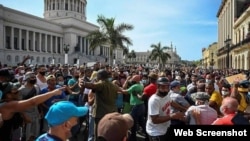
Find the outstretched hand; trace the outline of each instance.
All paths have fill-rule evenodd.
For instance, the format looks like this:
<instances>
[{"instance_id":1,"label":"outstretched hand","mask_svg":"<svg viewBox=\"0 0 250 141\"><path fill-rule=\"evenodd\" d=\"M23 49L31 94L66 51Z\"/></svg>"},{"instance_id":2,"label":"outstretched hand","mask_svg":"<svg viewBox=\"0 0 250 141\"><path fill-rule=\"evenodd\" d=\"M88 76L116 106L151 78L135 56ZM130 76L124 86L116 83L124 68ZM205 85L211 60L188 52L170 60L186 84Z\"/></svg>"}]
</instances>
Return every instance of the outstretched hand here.
<instances>
[{"instance_id":1,"label":"outstretched hand","mask_svg":"<svg viewBox=\"0 0 250 141\"><path fill-rule=\"evenodd\" d=\"M65 87L60 87L62 88L58 88L52 91L55 95L61 95L64 90L65 92Z\"/></svg>"}]
</instances>

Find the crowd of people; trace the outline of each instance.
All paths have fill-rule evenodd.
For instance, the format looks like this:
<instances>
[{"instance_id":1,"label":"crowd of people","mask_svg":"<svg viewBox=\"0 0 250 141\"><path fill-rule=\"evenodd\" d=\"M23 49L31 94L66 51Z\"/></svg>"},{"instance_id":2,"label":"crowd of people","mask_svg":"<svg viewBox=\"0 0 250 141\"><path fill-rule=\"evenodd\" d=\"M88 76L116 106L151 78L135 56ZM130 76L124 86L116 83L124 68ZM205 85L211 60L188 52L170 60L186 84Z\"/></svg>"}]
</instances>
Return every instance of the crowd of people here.
<instances>
[{"instance_id":1,"label":"crowd of people","mask_svg":"<svg viewBox=\"0 0 250 141\"><path fill-rule=\"evenodd\" d=\"M230 125L249 124L249 114L246 110L250 102L249 94L250 88L250 84L248 74L243 71L233 71L209 70L198 68L165 68L161 70L157 68L149 68L141 66L114 66L104 65L97 62L94 66L88 67L84 66L54 65L44 65L28 66L21 64L15 67L1 66L0 73L0 140L7 141L29 141L60 140L65 141L79 134L84 121L87 122L87 133L82 140L95 141L137 141L137 134L143 135L146 141L165 141L168 137L167 133L170 126L179 125ZM232 84L228 83L226 77L231 74L243 73L247 77L243 80L235 80Z\"/></svg>"}]
</instances>

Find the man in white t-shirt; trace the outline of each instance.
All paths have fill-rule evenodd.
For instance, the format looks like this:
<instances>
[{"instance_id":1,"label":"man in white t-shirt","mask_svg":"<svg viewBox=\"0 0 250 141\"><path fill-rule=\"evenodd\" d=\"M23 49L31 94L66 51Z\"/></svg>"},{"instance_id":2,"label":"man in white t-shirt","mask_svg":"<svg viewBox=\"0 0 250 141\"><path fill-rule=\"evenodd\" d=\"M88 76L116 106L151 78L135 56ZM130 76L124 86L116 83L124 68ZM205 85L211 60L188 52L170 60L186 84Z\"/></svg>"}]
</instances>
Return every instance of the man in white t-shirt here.
<instances>
[{"instance_id":1,"label":"man in white t-shirt","mask_svg":"<svg viewBox=\"0 0 250 141\"><path fill-rule=\"evenodd\" d=\"M169 93L169 87L170 83L166 77L159 77L157 81L157 90L156 94L152 95L149 100L148 105L148 117L146 125L146 130L150 140L162 141L166 141L167 139L167 129L169 128L171 119L184 119L184 113L179 112L171 114L170 113L171 101Z\"/></svg>"}]
</instances>

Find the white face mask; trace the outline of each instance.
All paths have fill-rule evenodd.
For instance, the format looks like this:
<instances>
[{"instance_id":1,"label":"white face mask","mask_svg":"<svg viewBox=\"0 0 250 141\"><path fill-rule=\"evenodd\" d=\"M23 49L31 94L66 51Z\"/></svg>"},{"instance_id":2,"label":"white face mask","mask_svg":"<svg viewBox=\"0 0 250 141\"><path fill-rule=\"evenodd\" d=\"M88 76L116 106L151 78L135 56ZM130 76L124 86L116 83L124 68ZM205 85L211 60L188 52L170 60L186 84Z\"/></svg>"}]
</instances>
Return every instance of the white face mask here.
<instances>
[{"instance_id":1,"label":"white face mask","mask_svg":"<svg viewBox=\"0 0 250 141\"><path fill-rule=\"evenodd\" d=\"M199 101L197 99L195 102L195 105L199 105Z\"/></svg>"},{"instance_id":2,"label":"white face mask","mask_svg":"<svg viewBox=\"0 0 250 141\"><path fill-rule=\"evenodd\" d=\"M222 95L225 96L229 94L229 92L227 91L221 91Z\"/></svg>"},{"instance_id":3,"label":"white face mask","mask_svg":"<svg viewBox=\"0 0 250 141\"><path fill-rule=\"evenodd\" d=\"M25 70L21 70L20 73L23 74L25 73Z\"/></svg>"},{"instance_id":4,"label":"white face mask","mask_svg":"<svg viewBox=\"0 0 250 141\"><path fill-rule=\"evenodd\" d=\"M206 79L206 83L210 83L212 81L210 79Z\"/></svg>"},{"instance_id":5,"label":"white face mask","mask_svg":"<svg viewBox=\"0 0 250 141\"><path fill-rule=\"evenodd\" d=\"M64 85L64 81L60 81L59 80L58 85L63 86Z\"/></svg>"}]
</instances>

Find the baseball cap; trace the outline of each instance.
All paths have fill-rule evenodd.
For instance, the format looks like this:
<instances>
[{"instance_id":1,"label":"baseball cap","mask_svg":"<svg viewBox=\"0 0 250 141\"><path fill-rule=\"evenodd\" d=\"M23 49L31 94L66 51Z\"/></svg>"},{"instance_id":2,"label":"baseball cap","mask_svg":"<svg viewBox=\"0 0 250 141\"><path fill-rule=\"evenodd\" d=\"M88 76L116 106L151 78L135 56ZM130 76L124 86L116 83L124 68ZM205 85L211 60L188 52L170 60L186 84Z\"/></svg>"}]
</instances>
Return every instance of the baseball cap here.
<instances>
[{"instance_id":1,"label":"baseball cap","mask_svg":"<svg viewBox=\"0 0 250 141\"><path fill-rule=\"evenodd\" d=\"M30 72L26 72L24 76L23 80L26 80L32 77L36 77L34 72L28 71Z\"/></svg>"},{"instance_id":2,"label":"baseball cap","mask_svg":"<svg viewBox=\"0 0 250 141\"><path fill-rule=\"evenodd\" d=\"M13 90L18 90L19 87L20 89L21 84L18 82L13 83L11 82L6 82L8 83L4 83L3 86L2 91L3 95L4 95L11 92Z\"/></svg>"},{"instance_id":3,"label":"baseball cap","mask_svg":"<svg viewBox=\"0 0 250 141\"><path fill-rule=\"evenodd\" d=\"M49 109L49 110L46 115L45 118L47 121L49 126L56 126L61 124L65 122L71 118L74 117L80 117L86 115L88 112L88 108L86 107L78 107L71 102L69 101L61 101L53 104Z\"/></svg>"},{"instance_id":4,"label":"baseball cap","mask_svg":"<svg viewBox=\"0 0 250 141\"><path fill-rule=\"evenodd\" d=\"M180 85L180 82L175 80L171 82L170 85L170 89L174 88L175 87Z\"/></svg>"},{"instance_id":5,"label":"baseball cap","mask_svg":"<svg viewBox=\"0 0 250 141\"><path fill-rule=\"evenodd\" d=\"M122 139L126 136L128 131L134 124L133 118L132 118L130 114L121 114L117 112L113 112L113 113L106 114L100 121L98 125L98 138L103 138L107 141L122 141Z\"/></svg>"},{"instance_id":6,"label":"baseball cap","mask_svg":"<svg viewBox=\"0 0 250 141\"><path fill-rule=\"evenodd\" d=\"M198 92L191 95L191 96L193 100L194 101L199 100L203 101L207 101L211 98L210 97L206 92Z\"/></svg>"},{"instance_id":7,"label":"baseball cap","mask_svg":"<svg viewBox=\"0 0 250 141\"><path fill-rule=\"evenodd\" d=\"M56 79L57 78L53 75L48 75L46 78L47 81L52 79Z\"/></svg>"}]
</instances>

